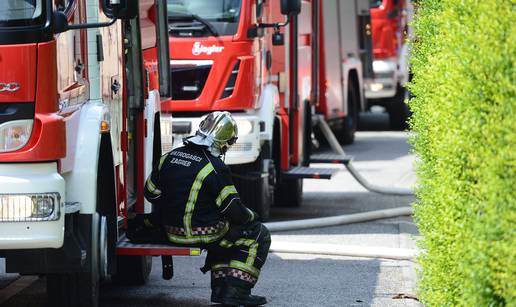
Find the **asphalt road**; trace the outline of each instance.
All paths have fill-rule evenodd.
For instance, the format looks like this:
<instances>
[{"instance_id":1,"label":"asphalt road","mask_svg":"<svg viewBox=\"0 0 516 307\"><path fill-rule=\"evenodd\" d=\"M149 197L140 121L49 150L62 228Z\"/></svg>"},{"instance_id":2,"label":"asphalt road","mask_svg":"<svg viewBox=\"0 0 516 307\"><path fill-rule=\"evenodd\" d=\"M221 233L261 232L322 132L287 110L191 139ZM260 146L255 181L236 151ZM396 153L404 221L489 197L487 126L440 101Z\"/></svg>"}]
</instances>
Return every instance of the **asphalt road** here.
<instances>
[{"instance_id":1,"label":"asphalt road","mask_svg":"<svg viewBox=\"0 0 516 307\"><path fill-rule=\"evenodd\" d=\"M415 293L416 280L414 266L410 261L332 256L287 254L270 254L254 292L268 297L269 306L418 306L417 301L411 298ZM196 257L174 257L175 277L170 281L162 280L160 258L155 258L151 277L147 285L142 287L121 287L108 282L101 287L101 306L209 306L209 275L204 275L198 270L203 264L204 256ZM302 207L294 209L276 208L272 209L272 220L287 220L356 213L411 205L414 200L411 196L392 196L370 193L358 184L342 166L317 165L321 167L335 167L343 169L332 181L305 180ZM413 166L414 158L410 153L406 132L365 131L357 133L355 144L345 147L346 153L355 156L354 165L367 179L376 184L410 187L415 181ZM375 247L414 248L419 232L409 216L362 223L317 229L285 232L274 234L273 241L321 243ZM45 306L45 280L25 277L12 282L17 276L3 274L3 264L0 260L0 303L7 294L14 295L1 306ZM383 114L371 115L363 116L362 128L376 130L385 129L386 119Z\"/></svg>"}]
</instances>

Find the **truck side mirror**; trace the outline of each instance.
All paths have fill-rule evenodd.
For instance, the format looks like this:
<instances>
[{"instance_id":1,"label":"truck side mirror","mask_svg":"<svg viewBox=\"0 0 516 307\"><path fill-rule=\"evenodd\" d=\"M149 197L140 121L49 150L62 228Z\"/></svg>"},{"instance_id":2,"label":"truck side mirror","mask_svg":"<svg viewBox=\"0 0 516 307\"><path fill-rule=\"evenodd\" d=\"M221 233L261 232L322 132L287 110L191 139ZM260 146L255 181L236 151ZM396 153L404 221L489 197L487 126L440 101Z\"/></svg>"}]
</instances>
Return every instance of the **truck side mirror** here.
<instances>
[{"instance_id":1,"label":"truck side mirror","mask_svg":"<svg viewBox=\"0 0 516 307\"><path fill-rule=\"evenodd\" d=\"M69 25L66 12L68 8L64 10L56 10L53 15L53 23L54 33L61 33L68 30L79 29L84 29L105 27L110 26L115 23L119 19L132 19L138 17L139 8L138 1L134 0L102 0L102 8L105 15L111 19L111 21L99 23L75 24Z\"/></svg>"},{"instance_id":2,"label":"truck side mirror","mask_svg":"<svg viewBox=\"0 0 516 307\"><path fill-rule=\"evenodd\" d=\"M259 29L274 28L274 32L272 37L272 41L273 45L278 46L284 44L284 35L280 32L280 28L285 26L289 24L291 17L297 15L301 12L301 0L281 0L281 14L286 15L286 19L285 22L279 23L260 23L251 27L248 31L248 38L252 38L261 37Z\"/></svg>"},{"instance_id":3,"label":"truck side mirror","mask_svg":"<svg viewBox=\"0 0 516 307\"><path fill-rule=\"evenodd\" d=\"M103 0L102 5L104 13L109 17L115 19L130 19L135 18L138 14L139 8L138 1L132 0Z\"/></svg>"},{"instance_id":4,"label":"truck side mirror","mask_svg":"<svg viewBox=\"0 0 516 307\"><path fill-rule=\"evenodd\" d=\"M298 15L301 11L301 0L281 0L281 14L289 16L294 15Z\"/></svg>"},{"instance_id":5,"label":"truck side mirror","mask_svg":"<svg viewBox=\"0 0 516 307\"><path fill-rule=\"evenodd\" d=\"M64 11L59 10L53 13L53 21L54 33L60 33L64 32L68 30L68 22L67 17Z\"/></svg>"}]
</instances>

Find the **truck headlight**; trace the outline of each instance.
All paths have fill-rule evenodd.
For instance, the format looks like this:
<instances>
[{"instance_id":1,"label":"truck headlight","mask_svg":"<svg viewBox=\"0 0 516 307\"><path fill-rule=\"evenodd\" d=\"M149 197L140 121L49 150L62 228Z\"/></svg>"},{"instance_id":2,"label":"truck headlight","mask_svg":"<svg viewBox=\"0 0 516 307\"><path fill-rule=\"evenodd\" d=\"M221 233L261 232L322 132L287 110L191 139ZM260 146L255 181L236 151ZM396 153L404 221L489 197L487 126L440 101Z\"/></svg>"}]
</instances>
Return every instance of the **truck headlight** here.
<instances>
[{"instance_id":1,"label":"truck headlight","mask_svg":"<svg viewBox=\"0 0 516 307\"><path fill-rule=\"evenodd\" d=\"M395 73L397 64L395 60L374 60L372 64L374 73L378 73L382 74L389 73Z\"/></svg>"},{"instance_id":2,"label":"truck headlight","mask_svg":"<svg viewBox=\"0 0 516 307\"><path fill-rule=\"evenodd\" d=\"M6 122L0 125L0 152L4 152L15 151L21 148L26 145L30 138L32 132L33 124L33 120L16 120L12 121Z\"/></svg>"},{"instance_id":3,"label":"truck headlight","mask_svg":"<svg viewBox=\"0 0 516 307\"><path fill-rule=\"evenodd\" d=\"M238 131L239 136L247 135L253 132L253 122L249 120L236 120Z\"/></svg>"},{"instance_id":4,"label":"truck headlight","mask_svg":"<svg viewBox=\"0 0 516 307\"><path fill-rule=\"evenodd\" d=\"M0 195L0 221L12 222L25 221L49 221L58 220L60 216L60 197L59 193L39 193L37 194L6 194Z\"/></svg>"}]
</instances>

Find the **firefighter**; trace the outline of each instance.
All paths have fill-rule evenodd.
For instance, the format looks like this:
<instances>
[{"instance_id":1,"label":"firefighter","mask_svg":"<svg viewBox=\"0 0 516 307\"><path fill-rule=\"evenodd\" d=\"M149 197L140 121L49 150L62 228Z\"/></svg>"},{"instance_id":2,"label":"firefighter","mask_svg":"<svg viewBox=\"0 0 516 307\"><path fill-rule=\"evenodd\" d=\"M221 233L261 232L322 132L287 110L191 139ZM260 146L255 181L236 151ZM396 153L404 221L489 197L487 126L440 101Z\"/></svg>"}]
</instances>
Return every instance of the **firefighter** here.
<instances>
[{"instance_id":1,"label":"firefighter","mask_svg":"<svg viewBox=\"0 0 516 307\"><path fill-rule=\"evenodd\" d=\"M237 139L237 125L229 112L212 112L202 121L196 135L185 139L184 146L173 150L161 157L159 164L155 166L145 185L145 196L158 211L144 220L144 224L148 227L160 226L167 240L175 245L182 245L206 249L208 253L205 266L201 270L204 274L211 269L211 301L228 305L262 305L267 303L265 297L251 295L251 290L256 283L267 256L271 241L269 232L265 226L257 220L257 214L244 206L232 181L230 170L221 158Z\"/></svg>"}]
</instances>

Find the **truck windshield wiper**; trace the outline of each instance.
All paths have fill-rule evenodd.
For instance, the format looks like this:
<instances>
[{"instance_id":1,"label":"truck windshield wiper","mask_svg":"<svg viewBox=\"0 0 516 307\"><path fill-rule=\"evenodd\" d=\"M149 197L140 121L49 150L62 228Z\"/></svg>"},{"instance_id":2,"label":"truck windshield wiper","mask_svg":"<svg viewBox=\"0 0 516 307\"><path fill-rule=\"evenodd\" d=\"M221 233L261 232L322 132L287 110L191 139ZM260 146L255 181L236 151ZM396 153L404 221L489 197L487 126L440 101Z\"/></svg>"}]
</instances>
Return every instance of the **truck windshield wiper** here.
<instances>
[{"instance_id":1,"label":"truck windshield wiper","mask_svg":"<svg viewBox=\"0 0 516 307\"><path fill-rule=\"evenodd\" d=\"M182 20L193 20L197 21L206 26L206 27L212 35L216 37L220 35L210 22L196 14L186 14L184 15L173 15L168 17L168 21L173 20L177 21Z\"/></svg>"}]
</instances>

